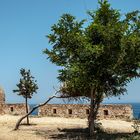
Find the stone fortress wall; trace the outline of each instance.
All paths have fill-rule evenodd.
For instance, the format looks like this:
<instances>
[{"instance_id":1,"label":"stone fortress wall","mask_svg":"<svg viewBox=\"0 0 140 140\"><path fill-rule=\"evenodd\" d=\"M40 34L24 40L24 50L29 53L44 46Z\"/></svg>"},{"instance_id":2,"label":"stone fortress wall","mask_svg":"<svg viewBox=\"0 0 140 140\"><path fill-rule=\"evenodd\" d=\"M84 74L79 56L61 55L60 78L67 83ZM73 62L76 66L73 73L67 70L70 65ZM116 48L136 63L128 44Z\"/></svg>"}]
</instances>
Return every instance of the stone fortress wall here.
<instances>
[{"instance_id":1,"label":"stone fortress wall","mask_svg":"<svg viewBox=\"0 0 140 140\"><path fill-rule=\"evenodd\" d=\"M0 115L8 114L13 115L22 115L26 114L25 106L26 108L25 104L0 104Z\"/></svg>"},{"instance_id":2,"label":"stone fortress wall","mask_svg":"<svg viewBox=\"0 0 140 140\"><path fill-rule=\"evenodd\" d=\"M0 86L0 115L7 114L18 115L22 115L26 114L25 106L26 108L25 104L21 103L21 104L14 103L16 104L6 104L5 101L5 95L4 91Z\"/></svg>"},{"instance_id":3,"label":"stone fortress wall","mask_svg":"<svg viewBox=\"0 0 140 140\"><path fill-rule=\"evenodd\" d=\"M89 105L77 104L47 104L47 105L40 107L38 111L38 115L41 116L46 116L61 117L65 117L82 118L87 118L89 115L90 111L90 107ZM110 105L101 105L99 109L98 116L99 119L132 119L133 117L133 110L131 105L117 105L114 104ZM1 87L0 89L0 114L7 114L18 115L22 115L26 114L26 108L25 104L16 104L18 103L12 104L6 104L5 101L5 94L3 89Z\"/></svg>"},{"instance_id":4,"label":"stone fortress wall","mask_svg":"<svg viewBox=\"0 0 140 140\"><path fill-rule=\"evenodd\" d=\"M38 115L41 116L46 116L63 117L82 118L87 118L89 116L90 110L89 112L90 107L89 105L73 104L48 104L44 106L43 106L40 108L39 109ZM98 116L99 119L125 119L123 120L132 119L133 117L133 113L132 106L130 105L123 105L115 104L112 104L108 105L101 105L99 109Z\"/></svg>"}]
</instances>

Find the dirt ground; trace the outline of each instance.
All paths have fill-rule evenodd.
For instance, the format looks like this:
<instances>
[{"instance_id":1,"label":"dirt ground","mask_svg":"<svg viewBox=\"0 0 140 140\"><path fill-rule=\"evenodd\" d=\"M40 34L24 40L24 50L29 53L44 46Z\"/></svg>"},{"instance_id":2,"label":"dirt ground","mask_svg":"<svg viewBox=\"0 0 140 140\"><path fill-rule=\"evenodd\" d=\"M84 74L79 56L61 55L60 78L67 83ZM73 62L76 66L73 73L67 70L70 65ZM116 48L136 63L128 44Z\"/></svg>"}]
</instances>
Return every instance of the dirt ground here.
<instances>
[{"instance_id":1,"label":"dirt ground","mask_svg":"<svg viewBox=\"0 0 140 140\"><path fill-rule=\"evenodd\" d=\"M1 116L0 117L0 140L49 140L68 139L76 139L76 136L78 140L79 135L82 135L82 131L86 133L87 123L87 119L69 118L49 117L31 117L30 120L31 124L30 126L24 125L25 121L23 121L23 125L21 125L19 130L17 131L13 131L13 129L17 120L22 116L13 116L7 115L3 115ZM125 133L133 132L132 126L131 128L132 122L128 122L120 120L101 120L103 121L99 121L102 123L103 127L106 131L120 133L118 132Z\"/></svg>"}]
</instances>

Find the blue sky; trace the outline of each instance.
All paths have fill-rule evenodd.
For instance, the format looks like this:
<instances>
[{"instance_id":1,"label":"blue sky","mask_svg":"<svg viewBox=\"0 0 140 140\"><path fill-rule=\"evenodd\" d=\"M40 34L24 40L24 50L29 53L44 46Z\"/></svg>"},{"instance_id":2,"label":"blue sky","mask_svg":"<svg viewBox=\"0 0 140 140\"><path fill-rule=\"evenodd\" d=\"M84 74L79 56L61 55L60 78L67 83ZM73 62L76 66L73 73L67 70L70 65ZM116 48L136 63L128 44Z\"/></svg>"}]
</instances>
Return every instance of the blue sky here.
<instances>
[{"instance_id":1,"label":"blue sky","mask_svg":"<svg viewBox=\"0 0 140 140\"><path fill-rule=\"evenodd\" d=\"M4 88L6 95L6 102L11 103L20 102L24 102L23 98L16 95L17 94L12 92L12 90L15 89L20 77L19 71L21 67L22 68L30 69L33 75L37 79L39 87L38 93L30 100L30 103L38 103L43 102L50 96L55 92L54 87L57 89L59 84L56 78L58 73L57 72L57 67L49 62L46 58L47 56L42 53L42 52L46 47L50 47L50 45L45 35L49 34L52 25L55 24L63 13L69 13L77 17L78 20L83 19L90 19L86 13L87 10L94 10L98 8L97 0L50 0L0 0L0 85ZM127 86L128 93L119 100L117 98L105 99L104 102L140 102L139 94L140 90L140 80L134 80ZM119 0L110 0L112 7L120 10L123 14L133 10L140 10L140 0L129 0L125 1Z\"/></svg>"}]
</instances>

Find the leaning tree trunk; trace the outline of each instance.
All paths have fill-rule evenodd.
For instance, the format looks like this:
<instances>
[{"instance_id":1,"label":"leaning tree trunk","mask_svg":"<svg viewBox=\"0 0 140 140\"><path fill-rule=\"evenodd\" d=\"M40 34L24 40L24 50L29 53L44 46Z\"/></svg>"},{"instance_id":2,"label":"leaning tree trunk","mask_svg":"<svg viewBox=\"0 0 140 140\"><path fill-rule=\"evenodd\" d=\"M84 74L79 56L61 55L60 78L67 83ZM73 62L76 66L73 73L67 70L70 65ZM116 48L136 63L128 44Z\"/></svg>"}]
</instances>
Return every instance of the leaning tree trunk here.
<instances>
[{"instance_id":1,"label":"leaning tree trunk","mask_svg":"<svg viewBox=\"0 0 140 140\"><path fill-rule=\"evenodd\" d=\"M91 137L93 137L95 133L95 89L93 88L91 88L91 99L90 108L89 121L89 132Z\"/></svg>"},{"instance_id":2,"label":"leaning tree trunk","mask_svg":"<svg viewBox=\"0 0 140 140\"><path fill-rule=\"evenodd\" d=\"M54 98L71 98L67 96L59 96L61 97L57 96L53 96L51 97L45 102L41 104L34 107L33 108L30 112L19 119L16 124L14 130L18 130L21 122L22 122L22 120L29 116L33 111L40 107L45 105L51 100Z\"/></svg>"},{"instance_id":3,"label":"leaning tree trunk","mask_svg":"<svg viewBox=\"0 0 140 140\"><path fill-rule=\"evenodd\" d=\"M29 111L28 110L28 98L26 96L25 100L26 106L26 113L27 115ZM27 125L29 125L29 116L27 116Z\"/></svg>"}]
</instances>

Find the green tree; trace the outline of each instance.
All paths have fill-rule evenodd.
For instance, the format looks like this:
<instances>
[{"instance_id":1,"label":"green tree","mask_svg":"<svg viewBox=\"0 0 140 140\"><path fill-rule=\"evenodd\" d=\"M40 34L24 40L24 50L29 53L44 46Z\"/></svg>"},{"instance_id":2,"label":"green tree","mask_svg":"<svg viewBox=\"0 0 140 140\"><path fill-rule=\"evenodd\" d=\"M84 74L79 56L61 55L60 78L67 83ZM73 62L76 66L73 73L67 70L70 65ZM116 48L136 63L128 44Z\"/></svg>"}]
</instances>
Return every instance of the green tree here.
<instances>
[{"instance_id":1,"label":"green tree","mask_svg":"<svg viewBox=\"0 0 140 140\"><path fill-rule=\"evenodd\" d=\"M90 112L89 119L89 124L90 136L94 135L95 123L98 111L99 106L104 97L117 96L125 93L127 84L134 78L138 78L140 75L140 17L138 11L134 11L125 15L126 16L122 17L119 11L112 8L111 7L107 0L99 1L100 7L95 11L91 11L88 13L91 17L91 21L89 25L85 28L83 28L84 20L79 22L72 16L68 14L64 14L58 22L58 23L53 25L51 29L52 33L48 35L49 41L53 46L52 50L47 49L44 51L48 56L51 62L61 67L58 78L64 84L61 88L61 93L64 95L68 95L74 98L85 97L90 98L91 102Z\"/></svg>"},{"instance_id":2,"label":"green tree","mask_svg":"<svg viewBox=\"0 0 140 140\"><path fill-rule=\"evenodd\" d=\"M35 81L33 76L31 76L30 70L21 69L20 71L21 77L19 83L18 85L17 83L17 89L12 91L14 92L18 92L18 95L23 96L25 98L26 108L26 112L28 115L28 99L32 98L34 92L35 93L36 93L38 88L37 84L36 83L36 79ZM27 124L29 124L29 118L27 115Z\"/></svg>"}]
</instances>

